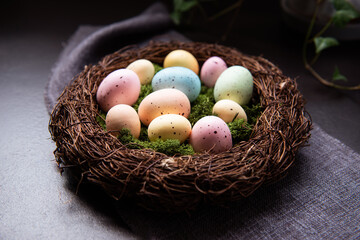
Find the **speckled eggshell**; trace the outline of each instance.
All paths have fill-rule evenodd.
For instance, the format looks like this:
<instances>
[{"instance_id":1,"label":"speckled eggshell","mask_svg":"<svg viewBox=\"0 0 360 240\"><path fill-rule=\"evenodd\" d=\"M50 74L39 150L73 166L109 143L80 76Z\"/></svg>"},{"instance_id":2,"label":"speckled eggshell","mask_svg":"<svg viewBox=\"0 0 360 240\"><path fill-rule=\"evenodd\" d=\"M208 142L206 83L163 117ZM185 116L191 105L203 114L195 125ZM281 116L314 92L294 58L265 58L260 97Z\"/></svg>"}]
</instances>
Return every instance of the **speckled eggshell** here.
<instances>
[{"instance_id":1,"label":"speckled eggshell","mask_svg":"<svg viewBox=\"0 0 360 240\"><path fill-rule=\"evenodd\" d=\"M138 59L127 66L127 69L134 71L138 76L142 85L150 84L155 73L155 69L154 66L149 60L145 59Z\"/></svg>"},{"instance_id":2,"label":"speckled eggshell","mask_svg":"<svg viewBox=\"0 0 360 240\"><path fill-rule=\"evenodd\" d=\"M224 71L219 77L216 82L214 88L214 97L216 102L223 99L229 99L234 101L241 105L246 105L250 100L252 96L253 88L253 78L249 70L241 66L231 66Z\"/></svg>"},{"instance_id":3,"label":"speckled eggshell","mask_svg":"<svg viewBox=\"0 0 360 240\"><path fill-rule=\"evenodd\" d=\"M227 123L232 122L236 115L236 119L244 119L245 122L247 122L247 117L246 113L242 107L237 103L231 100L227 99L223 99L215 103L213 107L212 114L216 115L222 119Z\"/></svg>"},{"instance_id":4,"label":"speckled eggshell","mask_svg":"<svg viewBox=\"0 0 360 240\"><path fill-rule=\"evenodd\" d=\"M205 116L196 122L192 129L192 132L190 136L190 143L196 152L205 152L218 153L226 151L232 148L232 139L230 130L226 123L220 118L215 116Z\"/></svg>"},{"instance_id":5,"label":"speckled eggshell","mask_svg":"<svg viewBox=\"0 0 360 240\"><path fill-rule=\"evenodd\" d=\"M138 138L140 134L141 124L137 113L135 109L128 105L124 104L114 105L107 113L106 118L106 127L107 131L111 132L112 135L117 136L120 132L116 132L125 128L130 130L131 134L136 138Z\"/></svg>"},{"instance_id":6,"label":"speckled eggshell","mask_svg":"<svg viewBox=\"0 0 360 240\"><path fill-rule=\"evenodd\" d=\"M165 57L163 65L164 68L172 67L177 66L181 66L190 69L197 75L199 74L199 65L197 59L189 52L185 50L179 49L171 52Z\"/></svg>"},{"instance_id":7,"label":"speckled eggshell","mask_svg":"<svg viewBox=\"0 0 360 240\"><path fill-rule=\"evenodd\" d=\"M137 100L140 92L141 86L139 78L135 72L131 70L125 69L119 69L112 72L103 79L98 88L96 96L97 101L101 109L106 112L112 107L118 104L125 104L130 105L134 104Z\"/></svg>"},{"instance_id":8,"label":"speckled eggshell","mask_svg":"<svg viewBox=\"0 0 360 240\"><path fill-rule=\"evenodd\" d=\"M183 116L187 118L190 114L191 108L190 102L186 95L182 91L175 89L170 89L162 89L151 93L144 98L141 102L139 106L138 111L139 116L142 123L147 126L154 119L159 116L167 114L175 114Z\"/></svg>"},{"instance_id":9,"label":"speckled eggshell","mask_svg":"<svg viewBox=\"0 0 360 240\"><path fill-rule=\"evenodd\" d=\"M217 80L221 73L227 69L227 65L223 59L217 56L213 56L213 57L208 58L204 63L201 68L200 74L200 78L204 85L208 87L214 87L215 84Z\"/></svg>"},{"instance_id":10,"label":"speckled eggshell","mask_svg":"<svg viewBox=\"0 0 360 240\"><path fill-rule=\"evenodd\" d=\"M201 82L198 76L194 72L187 68L183 67L169 67L163 69L156 73L152 81L152 87L154 91L166 88L170 88L177 89L181 91L189 98L190 102L194 101L200 93L201 87Z\"/></svg>"},{"instance_id":11,"label":"speckled eggshell","mask_svg":"<svg viewBox=\"0 0 360 240\"><path fill-rule=\"evenodd\" d=\"M191 125L187 118L176 114L165 114L167 115L162 115L156 118L149 124L148 129L148 136L151 141L155 141L159 139L163 140L172 139L178 139L182 143L190 136L191 132Z\"/></svg>"}]
</instances>

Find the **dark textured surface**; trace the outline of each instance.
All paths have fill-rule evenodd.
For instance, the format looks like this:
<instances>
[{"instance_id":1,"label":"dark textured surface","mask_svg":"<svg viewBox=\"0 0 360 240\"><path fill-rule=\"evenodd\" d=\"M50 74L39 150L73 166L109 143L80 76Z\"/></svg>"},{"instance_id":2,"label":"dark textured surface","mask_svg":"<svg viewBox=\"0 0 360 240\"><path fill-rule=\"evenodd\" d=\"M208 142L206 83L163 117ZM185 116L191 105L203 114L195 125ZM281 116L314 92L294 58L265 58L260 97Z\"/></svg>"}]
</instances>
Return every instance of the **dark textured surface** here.
<instances>
[{"instance_id":1,"label":"dark textured surface","mask_svg":"<svg viewBox=\"0 0 360 240\"><path fill-rule=\"evenodd\" d=\"M261 188L250 197L232 204L226 208L204 206L194 213L169 216L165 214L156 214L143 212L134 208L131 210L121 207L120 213L125 222L133 229L137 229L137 233L144 238L165 239L271 239L357 239L360 235L360 191L359 187L360 155L354 152L337 140L330 137L315 125L313 131L313 136L310 141L311 147L301 150L297 157L297 163L291 170L286 178L275 184Z\"/></svg>"},{"instance_id":2,"label":"dark textured surface","mask_svg":"<svg viewBox=\"0 0 360 240\"><path fill-rule=\"evenodd\" d=\"M72 4L66 1L60 6L49 2L25 2L18 5L8 0L1 9L0 26L0 109L1 113L0 128L0 239L99 239L140 238L138 231L147 236L167 233L177 224L182 227L173 236L178 237L185 232L190 239L206 232L209 238L249 238L262 237L276 240L279 236L263 227L262 223L274 224L290 237L295 231L307 233L306 237L310 239L328 238L332 236L356 238L359 234L359 227L352 222L359 216L359 174L358 155L337 141L330 138L319 130L314 131L314 139L320 140L323 148L315 152L323 164L309 162L310 158L306 157L293 168L289 176L289 185L286 179L273 186L275 191L265 190L250 198L259 203L259 209L247 209L246 213L252 217L252 226L242 221L240 225L230 225L241 220L245 221L238 212L217 210L210 216L198 214L193 222L200 228L189 233L189 223L182 224L183 218L173 219L168 229L160 225L169 217L145 215L143 219L130 217L137 213L128 208L120 209L121 218L111 209L111 201L98 190L86 186L82 186L79 196L75 195L76 184L59 175L53 157L54 145L47 130L48 116L43 99L43 93L53 67L65 43L80 25L95 24L109 24L141 13L151 1L128 5L125 10L120 2L104 1L100 6L92 2ZM300 55L302 35L292 32L281 20L281 10L274 0L262 7L247 1L243 7L227 41L219 41L224 28L229 21L224 18L200 29L195 26L178 30L193 40L215 42L235 47L244 52L256 55L261 54L276 64L288 75L297 78L299 87L308 101L307 108L316 123L328 133L360 153L360 93L340 91L327 88L316 82L302 67ZM323 72L337 64L354 84L358 81L359 52L358 41L343 43L341 48L330 50L317 65ZM315 191L315 195L311 196L299 206L299 195L284 195L283 190L299 189L297 193ZM279 226L282 217L289 214L307 221L307 226L297 222ZM339 223L338 227L344 230L343 235L335 235L332 224L325 222L328 218ZM258 230L258 235L238 236L245 228ZM263 202L255 197L267 191L273 201ZM276 217L264 217L271 207L281 209ZM205 223L215 223L224 222L220 227L207 231ZM321 169L316 174L314 181L309 182L307 173L311 170L316 172L316 168ZM338 160L327 161L327 154L339 155ZM329 200L330 207L325 209L319 204L324 200ZM140 228L141 224L151 221L154 216L153 224ZM262 222L255 221L256 216L263 218ZM322 190L316 191L316 185L323 186ZM105 202L105 207L99 207L98 202ZM326 179L321 176L330 172ZM341 164L335 169L333 164ZM303 238L299 234L292 237ZM131 234L127 225L131 226ZM321 222L316 226L315 221Z\"/></svg>"}]
</instances>

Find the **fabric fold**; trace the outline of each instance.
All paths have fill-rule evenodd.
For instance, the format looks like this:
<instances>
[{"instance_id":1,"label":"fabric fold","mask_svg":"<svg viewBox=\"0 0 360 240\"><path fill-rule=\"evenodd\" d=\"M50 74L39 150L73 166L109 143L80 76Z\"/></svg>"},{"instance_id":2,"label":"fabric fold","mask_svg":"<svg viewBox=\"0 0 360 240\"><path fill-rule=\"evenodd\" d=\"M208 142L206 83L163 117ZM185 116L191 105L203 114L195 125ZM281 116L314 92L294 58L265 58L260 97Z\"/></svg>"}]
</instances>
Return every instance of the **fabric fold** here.
<instances>
[{"instance_id":1,"label":"fabric fold","mask_svg":"<svg viewBox=\"0 0 360 240\"><path fill-rule=\"evenodd\" d=\"M155 3L141 14L135 17L111 24L107 26L93 28L89 27L79 31L72 37L63 51L54 67L49 81L45 91L45 102L50 113L54 106L58 97L64 89L71 81L83 68L87 64L95 63L108 54L128 45L142 42L155 36L169 31L172 25L172 21L164 5L160 3Z\"/></svg>"}]
</instances>

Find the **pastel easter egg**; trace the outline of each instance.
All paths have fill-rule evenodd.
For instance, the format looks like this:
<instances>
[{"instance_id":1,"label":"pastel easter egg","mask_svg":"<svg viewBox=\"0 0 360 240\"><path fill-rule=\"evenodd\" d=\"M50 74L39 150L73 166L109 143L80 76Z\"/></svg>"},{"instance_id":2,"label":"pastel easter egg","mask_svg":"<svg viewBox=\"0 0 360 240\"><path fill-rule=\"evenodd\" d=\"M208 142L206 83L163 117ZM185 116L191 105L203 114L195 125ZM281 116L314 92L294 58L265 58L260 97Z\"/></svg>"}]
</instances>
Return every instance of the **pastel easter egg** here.
<instances>
[{"instance_id":1,"label":"pastel easter egg","mask_svg":"<svg viewBox=\"0 0 360 240\"><path fill-rule=\"evenodd\" d=\"M144 98L141 102L138 109L138 113L141 121L145 126L149 125L152 120L159 116L167 114L175 114L183 116L186 118L189 116L191 109L190 101L186 95L181 91L176 89L172 89L166 88L167 89L162 89L151 93Z\"/></svg>"},{"instance_id":2,"label":"pastel easter egg","mask_svg":"<svg viewBox=\"0 0 360 240\"><path fill-rule=\"evenodd\" d=\"M127 66L127 69L134 71L138 76L142 85L150 84L155 73L155 69L154 66L149 60L145 59L140 59L133 62Z\"/></svg>"},{"instance_id":3,"label":"pastel easter egg","mask_svg":"<svg viewBox=\"0 0 360 240\"><path fill-rule=\"evenodd\" d=\"M226 151L232 148L232 138L230 130L226 123L220 118L215 116L205 116L196 122L192 129L192 132L190 136L190 143L196 152L205 152L218 153Z\"/></svg>"},{"instance_id":4,"label":"pastel easter egg","mask_svg":"<svg viewBox=\"0 0 360 240\"><path fill-rule=\"evenodd\" d=\"M187 118L176 114L165 114L167 115L162 115L156 118L149 124L148 129L148 136L151 141L155 141L159 139L163 140L172 139L178 139L182 143L190 136L191 132L191 125Z\"/></svg>"},{"instance_id":5,"label":"pastel easter egg","mask_svg":"<svg viewBox=\"0 0 360 240\"><path fill-rule=\"evenodd\" d=\"M185 50L180 49L172 51L165 57L163 65L164 68L177 66L181 66L190 69L197 75L199 72L199 65L197 59L189 52Z\"/></svg>"},{"instance_id":6,"label":"pastel easter egg","mask_svg":"<svg viewBox=\"0 0 360 240\"><path fill-rule=\"evenodd\" d=\"M194 101L200 93L201 87L201 83L199 77L194 72L187 68L183 67L169 67L163 69L156 73L152 81L152 87L154 91L166 88L170 88L177 89L181 91L189 98L190 102Z\"/></svg>"},{"instance_id":7,"label":"pastel easter egg","mask_svg":"<svg viewBox=\"0 0 360 240\"><path fill-rule=\"evenodd\" d=\"M213 57L208 58L204 63L201 68L200 74L200 78L204 85L208 87L214 87L215 84L217 80L221 73L227 69L227 65L223 59L217 56L213 56Z\"/></svg>"},{"instance_id":8,"label":"pastel easter egg","mask_svg":"<svg viewBox=\"0 0 360 240\"><path fill-rule=\"evenodd\" d=\"M223 99L229 99L234 101L241 105L246 105L250 100L252 96L253 88L253 78L249 70L241 66L231 66L221 73L215 84L214 89L214 97L216 102Z\"/></svg>"},{"instance_id":9,"label":"pastel easter egg","mask_svg":"<svg viewBox=\"0 0 360 240\"><path fill-rule=\"evenodd\" d=\"M223 99L215 103L213 107L212 114L216 115L222 119L227 123L232 122L235 118L236 116L236 119L244 119L245 122L247 122L247 116L243 108L237 103L231 100L227 99Z\"/></svg>"},{"instance_id":10,"label":"pastel easter egg","mask_svg":"<svg viewBox=\"0 0 360 240\"><path fill-rule=\"evenodd\" d=\"M119 104L114 106L107 112L106 119L106 130L110 132L111 134L115 136L119 135L119 131L125 128L129 130L132 135L136 138L138 138L140 134L141 124L137 113L135 109L128 105L124 104Z\"/></svg>"},{"instance_id":11,"label":"pastel easter egg","mask_svg":"<svg viewBox=\"0 0 360 240\"><path fill-rule=\"evenodd\" d=\"M137 100L140 92L141 86L139 78L135 72L131 70L127 69L119 69L112 72L103 79L98 88L96 96L97 101L101 109L106 112L112 107L118 104L125 104L130 105L134 104Z\"/></svg>"}]
</instances>

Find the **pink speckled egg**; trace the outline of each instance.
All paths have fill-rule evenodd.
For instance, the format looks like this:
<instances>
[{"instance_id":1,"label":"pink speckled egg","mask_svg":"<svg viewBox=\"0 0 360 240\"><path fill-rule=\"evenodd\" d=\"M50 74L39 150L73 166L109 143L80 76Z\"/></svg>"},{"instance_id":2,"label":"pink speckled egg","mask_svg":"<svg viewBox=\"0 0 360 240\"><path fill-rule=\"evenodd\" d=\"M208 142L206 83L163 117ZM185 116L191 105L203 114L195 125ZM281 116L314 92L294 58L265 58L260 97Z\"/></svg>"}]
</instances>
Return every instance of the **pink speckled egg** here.
<instances>
[{"instance_id":1,"label":"pink speckled egg","mask_svg":"<svg viewBox=\"0 0 360 240\"><path fill-rule=\"evenodd\" d=\"M202 66L200 73L200 78L203 83L208 87L214 87L215 84L218 78L223 71L227 69L227 65L223 59L219 57L215 56L214 56L207 59Z\"/></svg>"},{"instance_id":2,"label":"pink speckled egg","mask_svg":"<svg viewBox=\"0 0 360 240\"><path fill-rule=\"evenodd\" d=\"M141 121L145 126L149 125L152 120L159 116L167 114L177 114L182 116L188 118L191 110L191 106L190 102L188 98L182 91L176 89L166 88L164 89L158 90L146 96L141 102L138 109L138 113Z\"/></svg>"},{"instance_id":3,"label":"pink speckled egg","mask_svg":"<svg viewBox=\"0 0 360 240\"><path fill-rule=\"evenodd\" d=\"M216 116L205 116L196 122L192 129L190 137L190 143L196 152L205 152L218 153L229 150L232 146L232 138L230 130L226 123L220 118Z\"/></svg>"},{"instance_id":4,"label":"pink speckled egg","mask_svg":"<svg viewBox=\"0 0 360 240\"><path fill-rule=\"evenodd\" d=\"M99 87L97 91L96 98L99 105L102 110L106 112L112 107L118 104L122 104L133 105L137 101L141 89L141 85L140 80L138 76L134 71L127 69L119 69L112 72L104 78Z\"/></svg>"}]
</instances>

